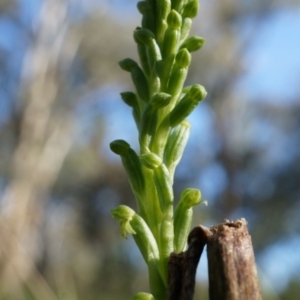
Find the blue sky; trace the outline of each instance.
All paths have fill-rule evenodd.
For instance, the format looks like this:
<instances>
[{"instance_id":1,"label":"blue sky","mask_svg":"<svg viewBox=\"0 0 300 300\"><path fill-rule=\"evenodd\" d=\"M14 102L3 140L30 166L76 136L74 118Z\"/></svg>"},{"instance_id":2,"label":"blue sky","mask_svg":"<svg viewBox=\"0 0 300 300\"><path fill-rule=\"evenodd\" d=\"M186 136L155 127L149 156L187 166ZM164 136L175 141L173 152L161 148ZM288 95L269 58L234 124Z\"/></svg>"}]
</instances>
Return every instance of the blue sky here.
<instances>
[{"instance_id":1,"label":"blue sky","mask_svg":"<svg viewBox=\"0 0 300 300\"><path fill-rule=\"evenodd\" d=\"M265 20L260 28L259 32L256 33L254 42L248 51L245 61L249 70L248 74L240 81L239 88L246 89L252 99L259 99L264 98L279 103L286 104L300 94L300 9L300 5L298 8L288 9L283 9L276 11Z\"/></svg>"}]
</instances>

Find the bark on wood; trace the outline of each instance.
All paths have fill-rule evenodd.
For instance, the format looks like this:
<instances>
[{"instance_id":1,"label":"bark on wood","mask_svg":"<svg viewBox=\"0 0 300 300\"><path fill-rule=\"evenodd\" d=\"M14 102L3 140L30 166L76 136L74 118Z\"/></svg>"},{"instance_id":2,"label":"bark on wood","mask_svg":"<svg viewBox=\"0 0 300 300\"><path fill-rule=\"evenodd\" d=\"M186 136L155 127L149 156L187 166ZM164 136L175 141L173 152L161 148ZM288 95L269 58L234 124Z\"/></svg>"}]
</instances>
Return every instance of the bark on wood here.
<instances>
[{"instance_id":1,"label":"bark on wood","mask_svg":"<svg viewBox=\"0 0 300 300\"><path fill-rule=\"evenodd\" d=\"M260 293L251 238L247 229L247 224L245 219L241 219L235 222L227 222L211 228L212 235L209 237L207 245L209 276L209 294L210 300L261 300L261 295Z\"/></svg>"}]
</instances>

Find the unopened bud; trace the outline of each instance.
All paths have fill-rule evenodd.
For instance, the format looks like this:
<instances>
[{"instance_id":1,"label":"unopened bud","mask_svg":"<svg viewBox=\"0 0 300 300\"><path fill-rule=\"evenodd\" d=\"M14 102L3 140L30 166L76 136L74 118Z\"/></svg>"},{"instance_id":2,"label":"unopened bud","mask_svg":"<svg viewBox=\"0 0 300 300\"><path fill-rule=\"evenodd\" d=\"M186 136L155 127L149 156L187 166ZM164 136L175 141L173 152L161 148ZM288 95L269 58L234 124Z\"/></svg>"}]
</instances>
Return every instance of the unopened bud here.
<instances>
[{"instance_id":1,"label":"unopened bud","mask_svg":"<svg viewBox=\"0 0 300 300\"><path fill-rule=\"evenodd\" d=\"M193 52L198 50L201 49L205 42L205 39L201 37L196 36L192 36L186 40L180 47L181 49L186 48L189 52Z\"/></svg>"},{"instance_id":2,"label":"unopened bud","mask_svg":"<svg viewBox=\"0 0 300 300\"><path fill-rule=\"evenodd\" d=\"M130 148L130 146L126 141L122 140L116 140L110 143L110 149L115 153L122 156L127 154Z\"/></svg>"},{"instance_id":3,"label":"unopened bud","mask_svg":"<svg viewBox=\"0 0 300 300\"><path fill-rule=\"evenodd\" d=\"M181 27L182 19L181 15L177 12L175 10L171 10L167 18L167 22L168 26L172 29L177 30Z\"/></svg>"},{"instance_id":4,"label":"unopened bud","mask_svg":"<svg viewBox=\"0 0 300 300\"><path fill-rule=\"evenodd\" d=\"M191 56L188 50L186 49L181 49L176 56L176 63L179 67L183 68L187 68L190 65L191 61Z\"/></svg>"},{"instance_id":5,"label":"unopened bud","mask_svg":"<svg viewBox=\"0 0 300 300\"><path fill-rule=\"evenodd\" d=\"M135 67L139 65L133 60L129 58L127 58L122 60L119 62L119 66L122 67L120 68L126 71L131 72L131 70Z\"/></svg>"},{"instance_id":6,"label":"unopened bud","mask_svg":"<svg viewBox=\"0 0 300 300\"><path fill-rule=\"evenodd\" d=\"M195 18L198 12L199 8L199 0L191 0L183 7L182 16L184 18L188 17L189 18Z\"/></svg>"}]
</instances>

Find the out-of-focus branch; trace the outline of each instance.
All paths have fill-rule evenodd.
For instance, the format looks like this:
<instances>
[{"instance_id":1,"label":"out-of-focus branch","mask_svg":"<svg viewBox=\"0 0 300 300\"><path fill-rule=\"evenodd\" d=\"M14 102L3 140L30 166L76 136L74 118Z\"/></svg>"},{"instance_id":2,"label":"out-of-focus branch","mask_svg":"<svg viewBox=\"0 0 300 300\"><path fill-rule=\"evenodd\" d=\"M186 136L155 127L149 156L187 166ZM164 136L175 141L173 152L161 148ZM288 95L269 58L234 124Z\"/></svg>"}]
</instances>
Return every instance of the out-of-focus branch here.
<instances>
[{"instance_id":1,"label":"out-of-focus branch","mask_svg":"<svg viewBox=\"0 0 300 300\"><path fill-rule=\"evenodd\" d=\"M11 167L11 181L6 189L2 200L3 208L0 218L0 242L1 266L0 273L1 283L7 292L15 292L9 297L16 297L23 284L29 279L33 282L42 282L34 266L38 249L38 233L44 205L50 188L55 180L70 147L72 140L72 117L66 112L62 112L54 108L59 96L59 81L57 76L61 63L67 63L72 60L77 49L78 44L73 40L71 44L66 44L68 0L45 0L37 24L37 32L35 41L25 58L21 86L27 96L24 101L19 142L14 152ZM55 299L48 292L48 298L44 295L41 299Z\"/></svg>"}]
</instances>

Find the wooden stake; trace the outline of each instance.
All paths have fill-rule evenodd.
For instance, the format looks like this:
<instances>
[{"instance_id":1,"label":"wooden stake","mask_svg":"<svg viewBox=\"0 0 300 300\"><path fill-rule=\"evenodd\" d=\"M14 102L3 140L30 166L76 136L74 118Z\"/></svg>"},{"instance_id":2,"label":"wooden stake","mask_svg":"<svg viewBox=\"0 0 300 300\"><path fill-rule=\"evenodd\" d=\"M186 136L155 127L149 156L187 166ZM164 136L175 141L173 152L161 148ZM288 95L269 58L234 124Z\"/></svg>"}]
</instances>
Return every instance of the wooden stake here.
<instances>
[{"instance_id":1,"label":"wooden stake","mask_svg":"<svg viewBox=\"0 0 300 300\"><path fill-rule=\"evenodd\" d=\"M207 247L208 258L209 278L209 294L210 300L261 300L261 296L259 287L251 238L247 229L247 223L245 219L241 219L234 222L227 222L211 228L212 235L208 238Z\"/></svg>"}]
</instances>

